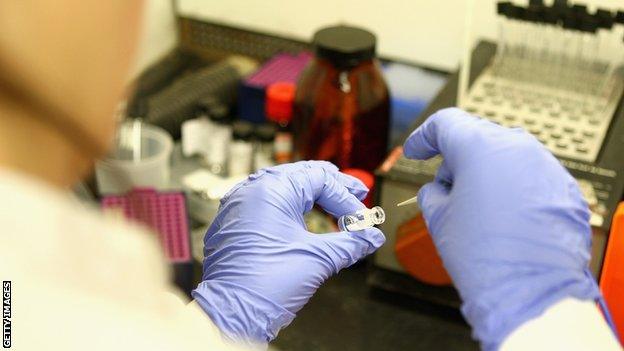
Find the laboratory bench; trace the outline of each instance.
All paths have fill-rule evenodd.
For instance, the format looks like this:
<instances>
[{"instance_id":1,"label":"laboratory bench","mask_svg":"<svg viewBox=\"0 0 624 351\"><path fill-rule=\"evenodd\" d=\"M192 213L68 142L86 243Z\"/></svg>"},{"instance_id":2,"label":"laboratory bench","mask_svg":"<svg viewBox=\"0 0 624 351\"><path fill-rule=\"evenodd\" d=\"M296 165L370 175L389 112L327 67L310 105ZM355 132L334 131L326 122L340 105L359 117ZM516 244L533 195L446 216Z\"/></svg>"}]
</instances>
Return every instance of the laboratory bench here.
<instances>
[{"instance_id":1,"label":"laboratory bench","mask_svg":"<svg viewBox=\"0 0 624 351\"><path fill-rule=\"evenodd\" d=\"M408 350L452 350L456 351L479 350L478 344L471 338L471 331L456 310L438 307L370 288L366 283L367 264L363 262L353 267L345 269L322 285L306 306L299 312L291 325L282 330L272 345L279 350L319 351Z\"/></svg>"},{"instance_id":2,"label":"laboratory bench","mask_svg":"<svg viewBox=\"0 0 624 351\"><path fill-rule=\"evenodd\" d=\"M385 351L389 350L402 351L434 350L439 351L478 351L480 346L471 338L471 330L457 310L443 307L370 287L366 284L368 262L361 262L332 277L321 286L309 301L297 315L293 322L279 333L278 337L271 344L271 349L278 351ZM195 277L201 277L200 264L195 261Z\"/></svg>"}]
</instances>

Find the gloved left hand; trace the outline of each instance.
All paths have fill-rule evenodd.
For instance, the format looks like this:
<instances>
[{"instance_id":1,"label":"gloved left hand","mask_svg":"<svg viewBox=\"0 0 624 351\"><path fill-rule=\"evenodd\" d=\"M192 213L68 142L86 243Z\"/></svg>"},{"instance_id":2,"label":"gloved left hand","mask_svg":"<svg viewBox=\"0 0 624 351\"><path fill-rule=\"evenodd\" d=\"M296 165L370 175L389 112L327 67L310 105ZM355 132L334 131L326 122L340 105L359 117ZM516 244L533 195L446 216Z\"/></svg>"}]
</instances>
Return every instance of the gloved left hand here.
<instances>
[{"instance_id":1,"label":"gloved left hand","mask_svg":"<svg viewBox=\"0 0 624 351\"><path fill-rule=\"evenodd\" d=\"M360 231L314 234L307 231L303 216L316 203L335 217L352 213L364 207L361 201L369 190L357 179L342 173L331 163L320 161L304 161L261 170L236 186L222 199L219 213L205 236L203 280L191 294L227 338L257 344L264 344L274 339L281 328L289 324L317 289L327 278L373 252L386 240L380 230L371 228Z\"/></svg>"},{"instance_id":2,"label":"gloved left hand","mask_svg":"<svg viewBox=\"0 0 624 351\"><path fill-rule=\"evenodd\" d=\"M462 312L473 329L473 334L481 343L484 350L498 350L502 342L521 325L541 314L556 303L566 298L588 301L600 299L600 292L589 270L591 243L590 212L576 181L553 155L534 137L522 129L508 129L483 119L479 119L459 109L444 109L431 116L407 140L404 147L405 156L424 160L441 153L443 161L433 182L427 184L420 189L418 199L430 233L443 262L462 298Z\"/></svg>"}]
</instances>

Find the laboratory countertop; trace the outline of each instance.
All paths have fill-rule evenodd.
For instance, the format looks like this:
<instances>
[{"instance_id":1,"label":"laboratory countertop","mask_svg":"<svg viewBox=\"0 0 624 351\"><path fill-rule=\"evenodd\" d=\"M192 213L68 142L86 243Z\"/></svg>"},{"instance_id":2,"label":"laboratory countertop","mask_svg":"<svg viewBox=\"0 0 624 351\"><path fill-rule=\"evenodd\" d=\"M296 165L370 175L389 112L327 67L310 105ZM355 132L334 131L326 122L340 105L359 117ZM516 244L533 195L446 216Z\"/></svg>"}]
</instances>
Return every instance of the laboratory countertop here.
<instances>
[{"instance_id":1,"label":"laboratory countertop","mask_svg":"<svg viewBox=\"0 0 624 351\"><path fill-rule=\"evenodd\" d=\"M479 350L478 344L470 338L470 329L457 314L449 310L438 310L432 306L424 304L419 306L413 301L403 300L395 295L385 295L381 296L366 285L366 265L361 264L342 271L326 282L317 292L306 306L300 311L292 324L280 332L273 344L279 350L317 351L408 350L451 350L458 351Z\"/></svg>"}]
</instances>

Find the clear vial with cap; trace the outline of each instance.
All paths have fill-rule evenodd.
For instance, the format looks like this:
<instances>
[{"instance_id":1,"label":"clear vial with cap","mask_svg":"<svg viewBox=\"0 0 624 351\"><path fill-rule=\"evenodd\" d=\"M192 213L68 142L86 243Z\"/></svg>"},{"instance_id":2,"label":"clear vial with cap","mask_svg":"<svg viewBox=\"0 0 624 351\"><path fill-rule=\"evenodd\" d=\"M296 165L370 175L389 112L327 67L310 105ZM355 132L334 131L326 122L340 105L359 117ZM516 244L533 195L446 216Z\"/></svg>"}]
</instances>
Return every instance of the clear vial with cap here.
<instances>
[{"instance_id":1,"label":"clear vial with cap","mask_svg":"<svg viewBox=\"0 0 624 351\"><path fill-rule=\"evenodd\" d=\"M210 171L214 174L222 176L226 174L226 167L228 151L232 138L232 126L228 107L222 104L218 104L210 107L209 116L211 125L210 129L211 135L206 141L204 160Z\"/></svg>"},{"instance_id":2,"label":"clear vial with cap","mask_svg":"<svg viewBox=\"0 0 624 351\"><path fill-rule=\"evenodd\" d=\"M372 227L384 223L385 219L385 212L380 206L376 206L370 209L363 209L351 214L341 216L338 220L338 226L341 231L356 231Z\"/></svg>"}]
</instances>

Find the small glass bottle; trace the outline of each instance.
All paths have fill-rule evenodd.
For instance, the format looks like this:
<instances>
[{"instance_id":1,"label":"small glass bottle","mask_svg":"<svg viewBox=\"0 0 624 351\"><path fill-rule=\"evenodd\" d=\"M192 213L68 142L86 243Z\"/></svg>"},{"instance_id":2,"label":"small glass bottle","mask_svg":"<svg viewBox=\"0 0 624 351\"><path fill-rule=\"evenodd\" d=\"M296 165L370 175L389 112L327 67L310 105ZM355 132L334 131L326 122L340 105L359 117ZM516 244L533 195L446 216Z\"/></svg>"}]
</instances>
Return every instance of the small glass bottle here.
<instances>
[{"instance_id":1,"label":"small glass bottle","mask_svg":"<svg viewBox=\"0 0 624 351\"><path fill-rule=\"evenodd\" d=\"M375 56L376 48L376 37L371 33L363 29L344 26L335 26L319 30L314 36L313 42L316 54L315 59L310 62L299 79L296 89L293 120L296 159L317 159L331 161L340 168L358 168L373 172L385 158L387 152L390 109L388 89L381 72L379 63Z\"/></svg>"},{"instance_id":2,"label":"small glass bottle","mask_svg":"<svg viewBox=\"0 0 624 351\"><path fill-rule=\"evenodd\" d=\"M182 152L185 157L190 157L196 154L203 156L207 155L211 146L210 141L212 137L213 129L212 131L213 123L209 117L209 116L214 105L214 99L202 99L197 104L195 108L195 118L184 121L181 126L181 136Z\"/></svg>"},{"instance_id":3,"label":"small glass bottle","mask_svg":"<svg viewBox=\"0 0 624 351\"><path fill-rule=\"evenodd\" d=\"M267 87L266 92L265 113L268 120L274 123L277 129L274 141L274 155L276 163L287 163L293 161L293 135L290 124L293 114L293 103L295 96L295 84L290 82L276 82Z\"/></svg>"},{"instance_id":4,"label":"small glass bottle","mask_svg":"<svg viewBox=\"0 0 624 351\"><path fill-rule=\"evenodd\" d=\"M219 104L211 107L209 114L209 118L211 122L211 136L209 140L207 140L208 146L205 152L204 159L207 166L211 173L218 175L225 175L228 150L232 137L232 127L231 120L229 116L229 110L226 105Z\"/></svg>"},{"instance_id":5,"label":"small glass bottle","mask_svg":"<svg viewBox=\"0 0 624 351\"><path fill-rule=\"evenodd\" d=\"M230 177L243 176L249 175L252 171L253 155L253 145L252 141L253 129L253 125L246 121L238 120L232 126L232 140L229 147L228 170Z\"/></svg>"},{"instance_id":6,"label":"small glass bottle","mask_svg":"<svg viewBox=\"0 0 624 351\"><path fill-rule=\"evenodd\" d=\"M338 226L341 231L356 231L372 227L384 223L385 219L385 212L381 207L377 206L370 209L365 208L355 212L356 213L341 216L338 220Z\"/></svg>"},{"instance_id":7,"label":"small glass bottle","mask_svg":"<svg viewBox=\"0 0 624 351\"><path fill-rule=\"evenodd\" d=\"M255 128L255 139L254 166L255 171L275 165L273 147L276 134L275 126L271 124L265 123Z\"/></svg>"}]
</instances>

